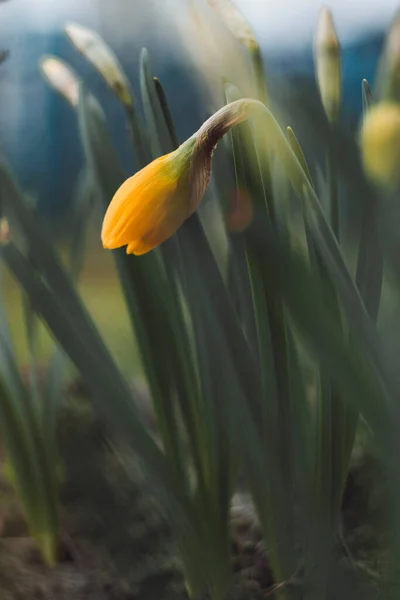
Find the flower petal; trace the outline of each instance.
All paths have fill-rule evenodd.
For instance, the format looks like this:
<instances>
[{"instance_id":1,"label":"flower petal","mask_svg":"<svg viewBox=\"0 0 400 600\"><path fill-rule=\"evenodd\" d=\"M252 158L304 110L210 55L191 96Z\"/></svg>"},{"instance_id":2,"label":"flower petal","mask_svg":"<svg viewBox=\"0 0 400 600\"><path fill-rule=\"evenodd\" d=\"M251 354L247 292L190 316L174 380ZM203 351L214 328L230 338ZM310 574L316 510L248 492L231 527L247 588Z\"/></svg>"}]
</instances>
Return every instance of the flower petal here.
<instances>
[{"instance_id":1,"label":"flower petal","mask_svg":"<svg viewBox=\"0 0 400 600\"><path fill-rule=\"evenodd\" d=\"M156 210L153 211L151 224L144 235L136 239L131 240L128 245L127 253L140 254L144 254L165 241L171 237L189 216L188 203L187 195L181 189L181 193L177 192L166 199L163 204L159 204Z\"/></svg>"},{"instance_id":2,"label":"flower petal","mask_svg":"<svg viewBox=\"0 0 400 600\"><path fill-rule=\"evenodd\" d=\"M125 181L117 191L110 204L104 218L101 236L104 248L114 248L122 246L142 237L153 227L153 223L159 213L163 211L164 204L168 203L168 199L175 194L177 183L175 174L166 163L165 157L161 157Z\"/></svg>"}]
</instances>

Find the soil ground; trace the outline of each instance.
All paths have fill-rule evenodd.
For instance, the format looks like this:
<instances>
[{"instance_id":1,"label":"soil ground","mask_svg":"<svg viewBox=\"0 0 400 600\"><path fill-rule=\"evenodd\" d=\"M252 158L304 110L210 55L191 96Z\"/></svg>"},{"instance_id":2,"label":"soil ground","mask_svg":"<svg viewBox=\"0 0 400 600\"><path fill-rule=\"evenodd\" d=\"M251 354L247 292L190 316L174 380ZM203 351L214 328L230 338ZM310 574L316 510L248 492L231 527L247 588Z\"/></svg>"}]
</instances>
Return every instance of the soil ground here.
<instances>
[{"instance_id":1,"label":"soil ground","mask_svg":"<svg viewBox=\"0 0 400 600\"><path fill-rule=\"evenodd\" d=\"M1 530L0 541L0 600L186 600L187 596L181 574L179 559L167 526L141 482L140 471L135 459L120 444L117 453L89 409L77 411L70 408L65 410L60 421L60 447L65 467L65 479L61 492L62 555L59 565L52 569L45 567L28 534L11 489L5 480L1 480L0 499ZM332 573L332 600L340 598L387 598L378 593L386 563L382 492L384 486L378 460L363 455L356 459L351 471L343 505L343 518L346 543L352 559L343 558L340 568ZM236 495L233 513L235 536L233 547L233 569L235 573L229 600L255 600L275 597L273 581L261 540L261 535L248 494ZM295 577L288 585L301 585L301 575Z\"/></svg>"}]
</instances>

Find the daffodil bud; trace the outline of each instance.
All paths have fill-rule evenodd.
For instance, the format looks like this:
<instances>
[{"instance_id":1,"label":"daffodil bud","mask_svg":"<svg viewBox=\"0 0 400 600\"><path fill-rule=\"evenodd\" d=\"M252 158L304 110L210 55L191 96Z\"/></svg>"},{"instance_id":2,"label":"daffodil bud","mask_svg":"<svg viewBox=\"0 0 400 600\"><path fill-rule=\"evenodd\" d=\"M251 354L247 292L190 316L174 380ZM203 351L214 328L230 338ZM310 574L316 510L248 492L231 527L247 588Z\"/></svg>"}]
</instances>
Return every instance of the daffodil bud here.
<instances>
[{"instance_id":1,"label":"daffodil bud","mask_svg":"<svg viewBox=\"0 0 400 600\"><path fill-rule=\"evenodd\" d=\"M224 107L207 120L196 133L174 151L155 160L124 182L113 197L104 218L101 235L103 246L109 249L127 246L127 252L138 255L146 253L172 236L183 223L198 207L210 180L212 155L217 144L229 129L248 118L253 101L239 100Z\"/></svg>"},{"instance_id":2,"label":"daffodil bud","mask_svg":"<svg viewBox=\"0 0 400 600\"><path fill-rule=\"evenodd\" d=\"M395 100L400 98L400 15L397 14L389 30L384 46L378 69L377 78L377 86L379 97L383 100Z\"/></svg>"},{"instance_id":3,"label":"daffodil bud","mask_svg":"<svg viewBox=\"0 0 400 600\"><path fill-rule=\"evenodd\" d=\"M362 126L360 140L362 158L365 171L370 180L377 184L390 189L396 188L400 183L400 105L392 102L381 102L373 107L367 112Z\"/></svg>"},{"instance_id":4,"label":"daffodil bud","mask_svg":"<svg viewBox=\"0 0 400 600\"><path fill-rule=\"evenodd\" d=\"M117 58L113 52L100 36L91 30L75 23L72 23L65 26L65 31L70 41L77 49L95 68L102 76L121 102L127 106L131 106L132 100L128 81Z\"/></svg>"},{"instance_id":5,"label":"daffodil bud","mask_svg":"<svg viewBox=\"0 0 400 600\"><path fill-rule=\"evenodd\" d=\"M197 210L210 180L212 155L217 144L230 129L251 117L263 117L255 122L257 127L262 126L257 134L268 141L269 147L283 168L294 190L302 190L303 186L313 195L313 189L303 168L292 149L278 123L268 108L261 102L253 99L243 98L232 102L222 108L206 121L195 134L174 151L155 160L122 184L111 201L104 218L101 236L104 248L113 249L127 245L127 253L144 254L171 237L190 215Z\"/></svg>"},{"instance_id":6,"label":"daffodil bud","mask_svg":"<svg viewBox=\"0 0 400 600\"><path fill-rule=\"evenodd\" d=\"M320 13L316 37L315 50L316 75L322 103L328 119L331 123L337 121L339 113L341 96L341 79L340 48L331 13L327 8L323 8Z\"/></svg>"},{"instance_id":7,"label":"daffodil bud","mask_svg":"<svg viewBox=\"0 0 400 600\"><path fill-rule=\"evenodd\" d=\"M254 79L257 88L251 93L268 106L268 95L263 61L261 51L256 37L248 22L236 6L231 0L208 0L209 4L233 36L235 38L246 47L250 54Z\"/></svg>"},{"instance_id":8,"label":"daffodil bud","mask_svg":"<svg viewBox=\"0 0 400 600\"><path fill-rule=\"evenodd\" d=\"M108 208L103 222L102 233L102 243L105 248L116 248L127 244L127 252L139 255L147 252L171 236L190 214L189 201L189 184L190 162L195 142L195 138L190 138L175 151L156 159L123 183L114 196Z\"/></svg>"},{"instance_id":9,"label":"daffodil bud","mask_svg":"<svg viewBox=\"0 0 400 600\"><path fill-rule=\"evenodd\" d=\"M77 106L79 94L79 78L72 69L72 68L63 61L55 57L49 56L41 58L40 65L41 71L50 85L68 101L73 107Z\"/></svg>"},{"instance_id":10,"label":"daffodil bud","mask_svg":"<svg viewBox=\"0 0 400 600\"><path fill-rule=\"evenodd\" d=\"M122 184L111 201L104 218L101 236L104 248L113 249L127 245L127 253L144 254L171 237L190 215L197 210L210 180L212 155L217 144L230 129L251 117L263 117L253 123L259 128L258 135L268 142L269 147L283 168L294 190L298 191L304 188L311 194L315 194L303 168L292 149L278 123L268 108L261 102L253 99L243 98L232 102L222 108L206 121L195 134L174 151L155 160Z\"/></svg>"},{"instance_id":11,"label":"daffodil bud","mask_svg":"<svg viewBox=\"0 0 400 600\"><path fill-rule=\"evenodd\" d=\"M258 48L258 43L255 35L249 24L237 7L229 0L208 0L209 4L219 16L233 36L239 40L251 52L256 48Z\"/></svg>"}]
</instances>

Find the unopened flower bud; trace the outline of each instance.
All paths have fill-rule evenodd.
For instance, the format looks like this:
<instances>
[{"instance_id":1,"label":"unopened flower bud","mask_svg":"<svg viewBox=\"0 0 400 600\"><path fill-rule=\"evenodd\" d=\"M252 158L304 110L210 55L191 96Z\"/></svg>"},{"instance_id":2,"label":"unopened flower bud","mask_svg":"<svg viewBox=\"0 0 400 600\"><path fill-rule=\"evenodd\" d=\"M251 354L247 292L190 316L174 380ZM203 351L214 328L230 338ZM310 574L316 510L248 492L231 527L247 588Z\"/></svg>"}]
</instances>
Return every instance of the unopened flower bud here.
<instances>
[{"instance_id":1,"label":"unopened flower bud","mask_svg":"<svg viewBox=\"0 0 400 600\"><path fill-rule=\"evenodd\" d=\"M393 21L389 29L386 39L377 71L376 82L378 95L381 100L386 100L390 101L399 99L400 95L400 15L398 14Z\"/></svg>"},{"instance_id":2,"label":"unopened flower bud","mask_svg":"<svg viewBox=\"0 0 400 600\"><path fill-rule=\"evenodd\" d=\"M198 208L210 180L212 155L217 144L232 127L249 117L249 106L246 100L241 100L225 106L206 121L197 132L172 152L156 159L123 183L112 199L104 218L101 236L104 247L110 249L127 246L127 252L138 255L146 253L172 236L183 223Z\"/></svg>"},{"instance_id":3,"label":"unopened flower bud","mask_svg":"<svg viewBox=\"0 0 400 600\"><path fill-rule=\"evenodd\" d=\"M55 57L50 56L41 58L40 67L42 72L49 84L69 102L72 106L76 107L78 102L79 90L79 78L72 69L72 68L63 61Z\"/></svg>"},{"instance_id":4,"label":"unopened flower bud","mask_svg":"<svg viewBox=\"0 0 400 600\"><path fill-rule=\"evenodd\" d=\"M71 42L77 49L95 68L102 76L118 98L124 105L130 106L132 102L128 81L118 60L114 53L99 35L91 30L75 23L66 25L65 30L67 36Z\"/></svg>"},{"instance_id":5,"label":"unopened flower bud","mask_svg":"<svg viewBox=\"0 0 400 600\"><path fill-rule=\"evenodd\" d=\"M330 122L337 121L339 113L341 97L341 77L340 48L331 13L327 8L323 8L320 13L316 36L315 49L315 55L316 73L318 85L322 103L326 114Z\"/></svg>"},{"instance_id":6,"label":"unopened flower bud","mask_svg":"<svg viewBox=\"0 0 400 600\"><path fill-rule=\"evenodd\" d=\"M362 127L360 141L362 157L364 168L367 175L374 183L392 189L397 187L400 183L400 105L392 102L381 102L370 109L366 115Z\"/></svg>"}]
</instances>

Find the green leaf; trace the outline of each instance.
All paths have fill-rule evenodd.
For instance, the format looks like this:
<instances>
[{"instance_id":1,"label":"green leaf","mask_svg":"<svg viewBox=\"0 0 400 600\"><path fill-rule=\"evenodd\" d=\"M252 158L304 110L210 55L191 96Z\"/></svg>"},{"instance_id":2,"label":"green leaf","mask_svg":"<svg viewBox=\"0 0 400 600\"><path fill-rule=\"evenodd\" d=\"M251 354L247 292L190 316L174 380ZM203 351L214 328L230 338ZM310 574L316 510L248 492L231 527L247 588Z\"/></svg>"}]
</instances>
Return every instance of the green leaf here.
<instances>
[{"instance_id":1,"label":"green leaf","mask_svg":"<svg viewBox=\"0 0 400 600\"><path fill-rule=\"evenodd\" d=\"M374 102L373 95L367 80L363 78L362 83L362 97L363 111L363 115L365 116L367 112L372 106Z\"/></svg>"},{"instance_id":2,"label":"green leaf","mask_svg":"<svg viewBox=\"0 0 400 600\"><path fill-rule=\"evenodd\" d=\"M171 152L174 148L171 140L169 128L171 121L167 123L161 109L159 91L157 92L156 84L152 75L148 50L143 47L140 57L140 86L143 106L147 129L149 134L150 144L153 159L157 157L162 153Z\"/></svg>"},{"instance_id":3,"label":"green leaf","mask_svg":"<svg viewBox=\"0 0 400 600\"><path fill-rule=\"evenodd\" d=\"M354 346L349 344L338 324L338 318L327 299L331 293L308 268L300 255L292 252L280 242L270 239L268 242L270 254L275 257L274 263L276 271L276 276L283 293L285 302L302 333L311 344L313 349L320 356L322 364L335 380L341 393L351 402L362 411L371 427L378 437L383 438L394 406L389 400L386 389L379 372L374 365L371 356L366 350L364 339L355 337Z\"/></svg>"},{"instance_id":4,"label":"green leaf","mask_svg":"<svg viewBox=\"0 0 400 600\"><path fill-rule=\"evenodd\" d=\"M165 125L167 129L170 139L171 143L171 147L174 149L178 147L179 143L175 129L175 126L173 121L172 116L168 103L166 95L162 85L160 81L157 77L153 77L154 88L157 96L161 112L163 117L165 121Z\"/></svg>"},{"instance_id":5,"label":"green leaf","mask_svg":"<svg viewBox=\"0 0 400 600\"><path fill-rule=\"evenodd\" d=\"M38 272L33 271L28 261L13 243L9 242L1 248L2 257L31 300L33 308L44 320L54 335L93 390L95 404L108 421L124 434L141 460L149 476L149 482L163 511L167 514L173 528L185 534L189 540L196 540L200 530L187 496L184 486L142 423L129 387L122 377L91 323L89 318L81 304L77 300L72 307L59 291L44 283ZM87 324L83 327L84 319Z\"/></svg>"},{"instance_id":6,"label":"green leaf","mask_svg":"<svg viewBox=\"0 0 400 600\"><path fill-rule=\"evenodd\" d=\"M292 128L288 126L286 129L289 143L306 176L309 181L310 185L315 189L311 174L306 161L304 154L300 145L296 137Z\"/></svg>"},{"instance_id":7,"label":"green leaf","mask_svg":"<svg viewBox=\"0 0 400 600\"><path fill-rule=\"evenodd\" d=\"M295 548L293 522L293 491L294 463L291 396L289 382L290 376L286 341L287 331L281 298L268 271L270 259L269 254L254 245L255 232L263 239L268 237L275 228L279 230L281 235L288 235L288 231L279 225L272 195L272 185L265 186L265 179L269 180L268 165L260 160L260 147L254 139L249 124L243 124L233 132L232 137L237 184L250 195L253 205L253 221L244 233L246 259L251 286L253 308L257 334L258 358L257 366L261 375L262 393L250 400L250 396L245 396L249 406L256 405L258 414L256 425L263 445L264 465L266 469L268 481L261 489L257 479L261 476L254 473L250 479L250 486L257 505L266 539L266 546L275 548L271 562L277 580L281 581L291 576L295 568L296 559L291 549ZM239 93L229 84L226 88L227 102L237 99ZM267 169L267 178L262 176Z\"/></svg>"},{"instance_id":8,"label":"green leaf","mask_svg":"<svg viewBox=\"0 0 400 600\"><path fill-rule=\"evenodd\" d=\"M170 321L167 315L171 309L171 300L162 262L158 251L149 253L142 257L127 255L123 247L113 252L115 259L133 329L138 339L146 375L148 379L160 429L166 449L183 474L184 468L181 458L175 421L170 410L167 410L167 401L173 388L174 362L177 358L173 348L171 352L170 342L175 338L170 328ZM82 83L79 96L78 109L79 126L87 163L99 188L104 211L116 191L124 181L123 171L112 144L101 108L95 99L86 90Z\"/></svg>"},{"instance_id":9,"label":"green leaf","mask_svg":"<svg viewBox=\"0 0 400 600\"><path fill-rule=\"evenodd\" d=\"M54 465L49 462L41 440L38 422L31 418L29 412L23 415L18 408L19 397L11 393L7 388L2 379L0 379L0 430L2 439L12 467L13 475L13 482L21 502L32 535L36 541L45 560L49 564L53 564L57 561L58 543L58 521L57 492L52 471Z\"/></svg>"},{"instance_id":10,"label":"green leaf","mask_svg":"<svg viewBox=\"0 0 400 600\"><path fill-rule=\"evenodd\" d=\"M72 237L69 260L69 268L72 282L77 282L84 262L86 235L93 211L93 204L95 193L94 183L88 172L85 170L79 174L72 205ZM56 346L48 366L45 387L43 391L42 410L42 418L44 422L44 429L49 441L54 441L57 415L63 393L63 386L65 382L68 359L61 346Z\"/></svg>"},{"instance_id":11,"label":"green leaf","mask_svg":"<svg viewBox=\"0 0 400 600\"><path fill-rule=\"evenodd\" d=\"M218 326L212 325L216 320L214 309L208 290L208 281L204 280L194 268L193 258L204 251L203 246L196 246L193 240L185 233L188 226L184 225L175 237L179 252L177 256L168 244L163 244L162 249L171 287L176 298L178 293L173 280L178 277L190 314L190 321L193 331L200 387L198 397L195 402L189 402L183 397L181 406L187 433L191 433L193 420L197 425L198 433L192 440L192 451L196 459L194 464L197 481L194 502L203 526L204 536L203 549L208 557L208 587L213 598L220 598L225 592L230 573L230 551L228 518L233 479L232 446L226 426L226 415L221 406L221 397L230 397L232 390L231 378L223 378L221 369L228 359ZM159 105L154 101L149 109L155 122L162 117L170 139L161 141L160 151L167 152L176 146L177 140L166 97L159 81L155 89L153 80L148 72L147 89L156 90ZM178 312L175 318L175 329L179 339L179 346L183 348L189 346L185 333L182 315ZM193 555L183 557L188 573L192 571ZM212 268L219 270L211 254ZM173 266L178 258L179 268Z\"/></svg>"},{"instance_id":12,"label":"green leaf","mask_svg":"<svg viewBox=\"0 0 400 600\"><path fill-rule=\"evenodd\" d=\"M268 109L264 107L261 111L269 136L271 147L284 166L288 177L295 191L300 198L304 196L306 200L304 204L308 212L310 228L310 233L324 263L325 267L341 301L349 323L355 337L363 339L363 345L372 358L386 385L393 390L389 375L385 366L382 362L381 354L378 349L381 345L378 339L376 330L368 315L364 304L344 260L334 234L325 216L319 201L302 168L278 124Z\"/></svg>"}]
</instances>

